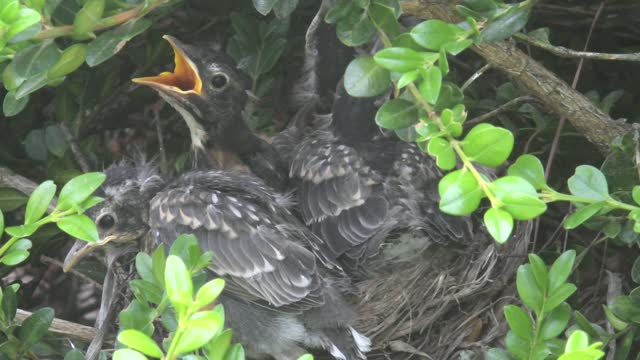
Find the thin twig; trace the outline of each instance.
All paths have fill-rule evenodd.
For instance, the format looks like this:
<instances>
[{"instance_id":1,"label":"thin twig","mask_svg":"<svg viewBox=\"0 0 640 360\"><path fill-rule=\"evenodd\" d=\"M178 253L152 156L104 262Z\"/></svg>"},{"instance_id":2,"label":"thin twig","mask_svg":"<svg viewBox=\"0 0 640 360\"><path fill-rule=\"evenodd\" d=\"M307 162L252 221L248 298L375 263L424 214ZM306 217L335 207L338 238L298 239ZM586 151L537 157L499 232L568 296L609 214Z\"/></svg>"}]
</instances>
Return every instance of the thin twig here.
<instances>
[{"instance_id":1,"label":"thin twig","mask_svg":"<svg viewBox=\"0 0 640 360\"><path fill-rule=\"evenodd\" d=\"M90 170L87 159L81 151L76 138L68 126L65 122L60 122L59 125L67 141L74 156L74 158L81 170L85 173L89 172Z\"/></svg>"},{"instance_id":2,"label":"thin twig","mask_svg":"<svg viewBox=\"0 0 640 360\"><path fill-rule=\"evenodd\" d=\"M465 122L465 125L470 125L482 122L512 108L523 103L531 102L537 100L532 96L526 95L519 97L515 98L503 104L497 108L489 112L482 115L476 117L470 120Z\"/></svg>"},{"instance_id":3,"label":"thin twig","mask_svg":"<svg viewBox=\"0 0 640 360\"><path fill-rule=\"evenodd\" d=\"M560 138L561 133L565 124L566 118L562 117L559 122L558 127L556 130L545 169L545 180L547 180L549 176L552 164L556 154ZM603 0L600 5L592 21L583 50L587 50L595 27L595 25L601 14L605 4L606 0ZM580 59L574 77L572 84L572 89L576 89L580 76L584 60L585 59ZM536 228L534 232L537 236L538 232L537 226L540 224L536 221ZM573 205L569 204L567 211L571 211ZM534 244L537 243L537 237L534 240Z\"/></svg>"},{"instance_id":4,"label":"thin twig","mask_svg":"<svg viewBox=\"0 0 640 360\"><path fill-rule=\"evenodd\" d=\"M93 31L103 30L126 22L127 21L146 14L165 2L166 1L157 1L147 6L144 4L138 6L130 10L108 17L101 19L92 30ZM64 36L68 36L73 34L73 25L63 25L65 26L51 27L42 31L32 38L37 40L52 39Z\"/></svg>"},{"instance_id":5,"label":"thin twig","mask_svg":"<svg viewBox=\"0 0 640 360\"><path fill-rule=\"evenodd\" d=\"M461 91L463 91L464 92L466 88L478 78L481 76L492 67L492 65L488 63L481 68L472 75L461 87Z\"/></svg>"},{"instance_id":6,"label":"thin twig","mask_svg":"<svg viewBox=\"0 0 640 360\"><path fill-rule=\"evenodd\" d=\"M557 56L564 58L575 58L612 61L640 61L640 53L617 54L609 53L604 53L581 51L572 50L561 46L557 46L544 42L522 33L513 34L515 38L523 41L528 44L541 48Z\"/></svg>"}]
</instances>

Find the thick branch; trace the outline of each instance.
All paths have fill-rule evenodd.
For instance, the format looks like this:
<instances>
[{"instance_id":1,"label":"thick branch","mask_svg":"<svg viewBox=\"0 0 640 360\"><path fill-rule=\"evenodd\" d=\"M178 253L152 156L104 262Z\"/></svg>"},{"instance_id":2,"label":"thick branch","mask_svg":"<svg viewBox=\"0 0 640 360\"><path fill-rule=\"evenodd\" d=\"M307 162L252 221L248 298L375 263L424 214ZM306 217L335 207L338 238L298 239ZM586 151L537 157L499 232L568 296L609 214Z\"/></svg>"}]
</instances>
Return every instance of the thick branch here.
<instances>
[{"instance_id":1,"label":"thick branch","mask_svg":"<svg viewBox=\"0 0 640 360\"><path fill-rule=\"evenodd\" d=\"M608 115L594 105L582 94L572 89L569 85L543 66L516 48L514 43L504 42L485 43L471 47L474 51L484 58L492 67L506 73L522 88L539 99L549 109L567 120L592 143L599 147L602 151L606 151L614 138L626 132L630 127L622 123L613 121ZM462 21L455 12L456 1L444 0L406 0L401 3L404 13L427 19L440 19L455 23Z\"/></svg>"},{"instance_id":2,"label":"thick branch","mask_svg":"<svg viewBox=\"0 0 640 360\"><path fill-rule=\"evenodd\" d=\"M97 330L92 327L90 327L79 324L56 318L54 318L49 330L49 332L67 337L72 339L79 340L86 342L90 342L97 334ZM18 309L16 315L16 319L20 324L33 313L24 310Z\"/></svg>"},{"instance_id":3,"label":"thick branch","mask_svg":"<svg viewBox=\"0 0 640 360\"><path fill-rule=\"evenodd\" d=\"M0 166L0 187L8 187L13 188L25 194L26 195L30 195L35 189L39 185L32 181L20 175L16 174L11 170L7 168ZM55 209L57 200L54 198L48 208L49 212L51 212Z\"/></svg>"}]
</instances>

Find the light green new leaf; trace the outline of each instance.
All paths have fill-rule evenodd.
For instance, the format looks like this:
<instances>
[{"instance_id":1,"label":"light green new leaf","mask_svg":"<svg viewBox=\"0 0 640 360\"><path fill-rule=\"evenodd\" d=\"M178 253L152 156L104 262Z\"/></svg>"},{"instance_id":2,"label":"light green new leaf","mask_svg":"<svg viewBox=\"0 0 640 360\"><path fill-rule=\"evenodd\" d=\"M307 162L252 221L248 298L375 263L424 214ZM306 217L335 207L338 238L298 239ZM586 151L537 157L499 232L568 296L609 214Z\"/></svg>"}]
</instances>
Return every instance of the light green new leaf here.
<instances>
[{"instance_id":1,"label":"light green new leaf","mask_svg":"<svg viewBox=\"0 0 640 360\"><path fill-rule=\"evenodd\" d=\"M98 232L94 222L88 217L82 214L76 214L64 217L57 222L57 225L59 229L72 236L79 239L90 242L96 242L100 240Z\"/></svg>"},{"instance_id":2,"label":"light green new leaf","mask_svg":"<svg viewBox=\"0 0 640 360\"><path fill-rule=\"evenodd\" d=\"M454 215L466 215L478 208L483 194L478 183L471 173L464 170L458 170L448 174L440 180L438 188L441 199L439 206L443 212Z\"/></svg>"},{"instance_id":3,"label":"light green new leaf","mask_svg":"<svg viewBox=\"0 0 640 360\"><path fill-rule=\"evenodd\" d=\"M492 237L499 243L503 243L507 241L513 229L513 218L509 212L496 208L490 208L485 212L483 220L484 220L484 223Z\"/></svg>"},{"instance_id":4,"label":"light green new leaf","mask_svg":"<svg viewBox=\"0 0 640 360\"><path fill-rule=\"evenodd\" d=\"M56 190L56 186L51 179L42 183L33 191L28 200L25 212L25 224L30 224L39 220L43 216L52 200L55 195Z\"/></svg>"},{"instance_id":5,"label":"light green new leaf","mask_svg":"<svg viewBox=\"0 0 640 360\"><path fill-rule=\"evenodd\" d=\"M348 94L355 97L370 97L378 95L382 93L388 88L390 80L390 75L389 71L379 66L371 56L363 56L352 60L345 71L344 80L344 86Z\"/></svg>"},{"instance_id":6,"label":"light green new leaf","mask_svg":"<svg viewBox=\"0 0 640 360\"><path fill-rule=\"evenodd\" d=\"M605 200L609 197L608 186L606 179L603 173L595 167L588 165L577 166L575 174L568 179L568 186L571 193L576 196L583 197L595 200Z\"/></svg>"},{"instance_id":7,"label":"light green new leaf","mask_svg":"<svg viewBox=\"0 0 640 360\"><path fill-rule=\"evenodd\" d=\"M118 333L117 340L125 345L146 355L156 358L163 358L163 353L159 346L148 336L140 331L133 329L128 329Z\"/></svg>"}]
</instances>

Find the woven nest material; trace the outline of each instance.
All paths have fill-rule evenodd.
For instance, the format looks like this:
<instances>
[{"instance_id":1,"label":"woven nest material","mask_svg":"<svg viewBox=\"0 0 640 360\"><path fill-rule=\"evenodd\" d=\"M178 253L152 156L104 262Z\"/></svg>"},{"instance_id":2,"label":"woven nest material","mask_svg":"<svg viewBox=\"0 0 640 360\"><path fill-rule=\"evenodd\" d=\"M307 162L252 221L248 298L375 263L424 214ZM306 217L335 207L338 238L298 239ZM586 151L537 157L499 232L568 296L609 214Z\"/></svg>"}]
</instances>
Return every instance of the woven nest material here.
<instances>
[{"instance_id":1,"label":"woven nest material","mask_svg":"<svg viewBox=\"0 0 640 360\"><path fill-rule=\"evenodd\" d=\"M386 274L370 278L357 284L360 294L358 329L362 330L373 339L374 350L367 358L394 359L413 358L442 359L482 359L485 348L506 334L506 327L498 320L501 316L505 299L511 299L515 290L511 285L518 266L524 262L531 228L530 223L522 223L506 245L498 245L485 234L479 235L462 251L434 245L423 254L424 259L412 262L402 269L397 269Z\"/></svg>"}]
</instances>

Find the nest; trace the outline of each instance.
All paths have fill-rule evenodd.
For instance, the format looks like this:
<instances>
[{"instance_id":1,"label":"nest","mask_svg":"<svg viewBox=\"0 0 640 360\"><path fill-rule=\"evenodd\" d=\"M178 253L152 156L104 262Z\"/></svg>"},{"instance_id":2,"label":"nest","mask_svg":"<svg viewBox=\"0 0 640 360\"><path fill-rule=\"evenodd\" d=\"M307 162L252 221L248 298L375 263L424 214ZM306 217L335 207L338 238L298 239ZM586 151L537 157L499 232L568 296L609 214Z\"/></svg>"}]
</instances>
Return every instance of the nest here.
<instances>
[{"instance_id":1,"label":"nest","mask_svg":"<svg viewBox=\"0 0 640 360\"><path fill-rule=\"evenodd\" d=\"M515 290L512 284L517 267L525 260L531 225L526 223L520 225L506 245L498 245L485 234L480 234L462 251L435 245L424 252L422 260L412 262L404 267L357 283L360 297L358 327L373 340L374 350L367 358L380 358L395 359L408 357L434 359L483 358L484 349L504 336L506 329L505 323L499 321L505 301L511 299Z\"/></svg>"}]
</instances>

